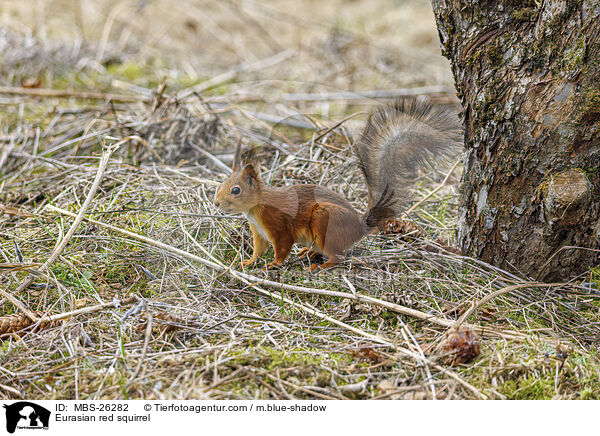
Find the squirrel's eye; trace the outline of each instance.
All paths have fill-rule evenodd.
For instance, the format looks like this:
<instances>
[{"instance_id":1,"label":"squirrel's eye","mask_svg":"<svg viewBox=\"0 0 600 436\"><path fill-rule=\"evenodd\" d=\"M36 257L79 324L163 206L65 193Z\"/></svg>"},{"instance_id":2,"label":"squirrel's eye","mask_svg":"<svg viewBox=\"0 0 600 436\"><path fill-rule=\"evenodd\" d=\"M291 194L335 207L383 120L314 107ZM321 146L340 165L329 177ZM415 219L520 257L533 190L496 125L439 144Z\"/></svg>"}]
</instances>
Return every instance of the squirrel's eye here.
<instances>
[{"instance_id":1,"label":"squirrel's eye","mask_svg":"<svg viewBox=\"0 0 600 436\"><path fill-rule=\"evenodd\" d=\"M240 192L241 191L239 187L238 188L237 186L232 188L231 193L234 195L238 195Z\"/></svg>"}]
</instances>

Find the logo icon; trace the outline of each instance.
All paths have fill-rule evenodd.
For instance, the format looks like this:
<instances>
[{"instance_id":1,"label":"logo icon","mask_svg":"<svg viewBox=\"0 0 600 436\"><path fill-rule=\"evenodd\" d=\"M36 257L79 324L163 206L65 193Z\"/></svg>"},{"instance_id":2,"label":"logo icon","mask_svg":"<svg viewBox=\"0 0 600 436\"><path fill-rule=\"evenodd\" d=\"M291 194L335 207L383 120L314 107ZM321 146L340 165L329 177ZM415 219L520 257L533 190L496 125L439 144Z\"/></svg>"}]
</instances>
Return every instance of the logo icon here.
<instances>
[{"instance_id":1,"label":"logo icon","mask_svg":"<svg viewBox=\"0 0 600 436\"><path fill-rule=\"evenodd\" d=\"M43 407L31 402L23 401L4 406L6 415L6 428L9 433L14 433L16 428L23 429L48 429L51 412Z\"/></svg>"}]
</instances>

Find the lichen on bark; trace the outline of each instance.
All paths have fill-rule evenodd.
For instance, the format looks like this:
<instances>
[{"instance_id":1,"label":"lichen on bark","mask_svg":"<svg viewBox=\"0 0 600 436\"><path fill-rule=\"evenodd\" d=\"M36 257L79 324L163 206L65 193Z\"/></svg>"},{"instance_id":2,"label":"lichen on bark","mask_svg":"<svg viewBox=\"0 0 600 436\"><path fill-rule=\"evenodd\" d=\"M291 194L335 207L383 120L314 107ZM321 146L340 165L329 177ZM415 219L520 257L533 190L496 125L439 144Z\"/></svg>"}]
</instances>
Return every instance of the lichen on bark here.
<instances>
[{"instance_id":1,"label":"lichen on bark","mask_svg":"<svg viewBox=\"0 0 600 436\"><path fill-rule=\"evenodd\" d=\"M600 0L549 0L545 1L487 0L472 2L453 0L432 0L443 53L451 61L458 95L464 110L466 156L465 171L461 186L461 212L458 231L459 243L464 252L526 276L555 280L570 278L599 263L600 236L600 165ZM570 191L560 180L576 182L584 197L561 210L561 219L553 216L560 192ZM567 246L586 248L560 249Z\"/></svg>"}]
</instances>

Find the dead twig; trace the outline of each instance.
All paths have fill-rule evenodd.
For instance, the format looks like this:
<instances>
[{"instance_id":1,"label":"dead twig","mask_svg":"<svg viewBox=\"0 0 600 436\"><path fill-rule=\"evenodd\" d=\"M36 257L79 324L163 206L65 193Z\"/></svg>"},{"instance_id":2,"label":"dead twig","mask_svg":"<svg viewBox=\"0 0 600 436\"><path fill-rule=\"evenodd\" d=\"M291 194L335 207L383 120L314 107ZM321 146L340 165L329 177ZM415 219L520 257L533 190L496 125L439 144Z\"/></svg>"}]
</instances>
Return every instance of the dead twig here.
<instances>
[{"instance_id":1,"label":"dead twig","mask_svg":"<svg viewBox=\"0 0 600 436\"><path fill-rule=\"evenodd\" d=\"M231 70L214 77L182 91L177 94L177 99L181 100L197 93L201 93L206 90L233 79L243 72L252 72L275 65L288 59L294 54L294 50L286 49L274 55L249 65L244 63Z\"/></svg>"},{"instance_id":2,"label":"dead twig","mask_svg":"<svg viewBox=\"0 0 600 436\"><path fill-rule=\"evenodd\" d=\"M146 327L145 332L144 343L142 349L142 354L138 362L134 371L127 384L128 388L134 382L139 373L141 368L145 361L146 355L148 348L149 342L152 335L153 319L152 312L146 303Z\"/></svg>"},{"instance_id":3,"label":"dead twig","mask_svg":"<svg viewBox=\"0 0 600 436\"><path fill-rule=\"evenodd\" d=\"M438 186L423 197L416 203L410 207L410 208L403 212L402 217L405 218L412 212L421 205L429 198L441 189L447 182L449 178L456 168L461 161L459 158L454 164L451 168L446 175L444 179Z\"/></svg>"},{"instance_id":4,"label":"dead twig","mask_svg":"<svg viewBox=\"0 0 600 436\"><path fill-rule=\"evenodd\" d=\"M375 90L351 92L313 93L305 93L287 94L283 95L282 100L290 102L313 101L355 100L405 98L427 95L444 97L448 102L452 102L456 101L455 95L454 91L445 86L429 86L425 87L403 88L388 90Z\"/></svg>"},{"instance_id":5,"label":"dead twig","mask_svg":"<svg viewBox=\"0 0 600 436\"><path fill-rule=\"evenodd\" d=\"M128 103L149 102L153 99L151 97L133 96L90 91L71 91L54 89L40 88L32 88L10 87L0 86L0 94L45 98L73 98L97 100L118 101Z\"/></svg>"},{"instance_id":6,"label":"dead twig","mask_svg":"<svg viewBox=\"0 0 600 436\"><path fill-rule=\"evenodd\" d=\"M464 313L452 326L452 330L457 330L464 322L469 317L478 309L489 301L500 296L514 291L518 289L529 288L542 288L561 287L566 285L569 283L541 283L531 282L529 283L524 283L508 286L490 293L477 302L472 304L470 308L464 312Z\"/></svg>"}]
</instances>

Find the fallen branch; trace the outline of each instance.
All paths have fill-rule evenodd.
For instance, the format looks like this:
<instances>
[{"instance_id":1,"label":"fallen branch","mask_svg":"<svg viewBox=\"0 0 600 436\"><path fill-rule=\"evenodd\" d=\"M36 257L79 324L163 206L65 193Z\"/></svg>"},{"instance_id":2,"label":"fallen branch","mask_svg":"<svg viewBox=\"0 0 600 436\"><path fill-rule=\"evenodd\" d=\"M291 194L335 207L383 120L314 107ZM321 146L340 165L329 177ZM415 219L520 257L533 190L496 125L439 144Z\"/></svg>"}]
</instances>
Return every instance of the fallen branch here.
<instances>
[{"instance_id":1,"label":"fallen branch","mask_svg":"<svg viewBox=\"0 0 600 436\"><path fill-rule=\"evenodd\" d=\"M200 83L190 88L180 91L177 95L177 99L184 99L194 94L199 93L228 81L232 80L237 77L240 73L247 72L252 72L275 65L289 58L294 54L294 50L286 49L286 50L252 64L243 63L231 70L218 75L210 79Z\"/></svg>"},{"instance_id":2,"label":"fallen branch","mask_svg":"<svg viewBox=\"0 0 600 436\"><path fill-rule=\"evenodd\" d=\"M307 93L285 94L282 96L282 100L290 102L313 101L354 100L375 99L403 98L427 95L434 96L446 96L448 100L455 101L454 92L449 88L445 86L429 86L427 87L404 88L389 90L373 90L367 91L345 92L315 93Z\"/></svg>"},{"instance_id":3,"label":"fallen branch","mask_svg":"<svg viewBox=\"0 0 600 436\"><path fill-rule=\"evenodd\" d=\"M561 287L567 285L567 283L541 283L533 282L531 283L525 283L508 286L490 293L477 302L472 304L472 306L453 324L452 328L456 330L463 324L466 319L487 302L499 296L509 293L518 289L529 288Z\"/></svg>"},{"instance_id":4,"label":"fallen branch","mask_svg":"<svg viewBox=\"0 0 600 436\"><path fill-rule=\"evenodd\" d=\"M79 309L54 315L47 315L41 318L41 321L55 322L58 321L71 318L79 315L92 313L97 312L103 310L107 308L115 307L116 304L123 305L127 305L132 303L138 301L138 297L134 296L130 296L121 301L113 301Z\"/></svg>"},{"instance_id":5,"label":"fallen branch","mask_svg":"<svg viewBox=\"0 0 600 436\"><path fill-rule=\"evenodd\" d=\"M129 103L142 102L149 102L153 99L149 97L133 96L90 91L72 91L42 88L34 88L6 87L0 86L0 94L16 95L45 98L75 98L96 100L117 101Z\"/></svg>"},{"instance_id":6,"label":"fallen branch","mask_svg":"<svg viewBox=\"0 0 600 436\"><path fill-rule=\"evenodd\" d=\"M0 388L6 391L11 393L19 398L23 398L23 394L21 392L14 388L3 384L0 384Z\"/></svg>"}]
</instances>

